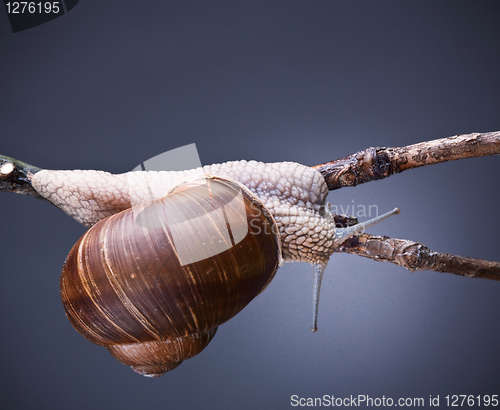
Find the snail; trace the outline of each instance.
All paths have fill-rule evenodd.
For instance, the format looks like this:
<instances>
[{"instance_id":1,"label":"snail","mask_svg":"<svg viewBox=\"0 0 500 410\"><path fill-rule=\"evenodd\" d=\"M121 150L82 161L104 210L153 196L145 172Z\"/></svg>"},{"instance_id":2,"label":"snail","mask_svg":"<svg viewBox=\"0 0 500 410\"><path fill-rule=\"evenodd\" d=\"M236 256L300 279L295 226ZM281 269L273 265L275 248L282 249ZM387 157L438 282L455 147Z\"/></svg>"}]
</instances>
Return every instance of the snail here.
<instances>
[{"instance_id":1,"label":"snail","mask_svg":"<svg viewBox=\"0 0 500 410\"><path fill-rule=\"evenodd\" d=\"M102 171L83 170L66 171L44 170L3 156L0 165L0 181L3 190L26 194L50 202L90 229L74 245L64 264L61 276L61 294L67 317L75 328L90 341L107 347L112 355L142 375L156 377L176 367L184 360L201 352L213 338L218 326L237 314L268 285L283 262L304 261L314 266L313 318L312 330L316 331L321 279L330 256L342 242L386 218L399 212L398 208L368 221L339 229L326 201L328 188L321 174L312 168L294 162L264 163L253 161L235 161L184 171L143 171L115 175Z\"/></svg>"}]
</instances>

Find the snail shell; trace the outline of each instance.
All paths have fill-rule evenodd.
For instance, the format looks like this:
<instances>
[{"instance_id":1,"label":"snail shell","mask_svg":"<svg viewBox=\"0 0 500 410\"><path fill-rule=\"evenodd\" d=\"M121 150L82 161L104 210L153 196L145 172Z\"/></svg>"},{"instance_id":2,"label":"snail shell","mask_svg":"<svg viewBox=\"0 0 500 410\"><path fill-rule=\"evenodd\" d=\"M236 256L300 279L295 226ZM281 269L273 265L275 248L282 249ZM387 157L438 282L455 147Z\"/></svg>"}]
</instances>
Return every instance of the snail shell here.
<instances>
[{"instance_id":1,"label":"snail shell","mask_svg":"<svg viewBox=\"0 0 500 410\"><path fill-rule=\"evenodd\" d=\"M183 361L201 352L213 338L219 325L227 321L239 312L269 284L281 262L281 246L274 219L253 193L239 183L227 178L209 176L179 185L162 198L136 208L131 208L100 221L85 233L70 251L61 273L61 295L67 316L74 327L85 337L95 343L106 347L114 357L142 375L156 377L176 367Z\"/></svg>"},{"instance_id":2,"label":"snail shell","mask_svg":"<svg viewBox=\"0 0 500 410\"><path fill-rule=\"evenodd\" d=\"M320 173L304 165L288 162L266 164L253 161L235 161L184 171L145 171L114 175L102 171L82 170L65 171L45 170L5 157L3 157L1 188L47 200L92 229L80 239L68 256L61 276L61 292L67 315L77 330L93 342L106 346L114 356L144 375L157 376L177 366L181 361L202 351L214 336L217 326L236 314L269 283L282 261L302 261L312 263L314 270L312 330L316 331L321 280L330 255L348 238L399 212L398 208L367 221L343 228L336 228L336 220L325 200L329 189ZM188 178L200 178L200 172L204 179L185 184L175 185Z\"/></svg>"}]
</instances>

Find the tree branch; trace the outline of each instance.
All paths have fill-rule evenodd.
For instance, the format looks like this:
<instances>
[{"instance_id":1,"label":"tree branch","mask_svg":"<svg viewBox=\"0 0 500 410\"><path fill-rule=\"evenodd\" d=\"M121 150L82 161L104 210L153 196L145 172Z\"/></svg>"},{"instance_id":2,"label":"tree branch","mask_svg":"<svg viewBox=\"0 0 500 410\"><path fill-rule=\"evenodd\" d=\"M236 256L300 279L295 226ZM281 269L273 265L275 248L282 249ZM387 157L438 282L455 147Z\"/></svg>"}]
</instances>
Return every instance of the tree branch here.
<instances>
[{"instance_id":1,"label":"tree branch","mask_svg":"<svg viewBox=\"0 0 500 410\"><path fill-rule=\"evenodd\" d=\"M31 185L31 181L34 174L41 170L40 168L0 154L0 191L7 191L31 196L46 201Z\"/></svg>"},{"instance_id":2,"label":"tree branch","mask_svg":"<svg viewBox=\"0 0 500 410\"><path fill-rule=\"evenodd\" d=\"M494 280L500 280L500 263L473 258L436 252L432 251L420 243L408 240L391 238L384 236L377 236L366 234L362 234L345 241L335 252L351 253L378 261L394 263L407 269L412 272L424 270L453 273L453 274L475 278L482 278Z\"/></svg>"},{"instance_id":3,"label":"tree branch","mask_svg":"<svg viewBox=\"0 0 500 410\"><path fill-rule=\"evenodd\" d=\"M355 186L370 181L382 179L405 170L438 163L460 159L494 155L500 154L500 132L492 132L488 133L476 133L460 135L411 145L403 147L385 148L369 148L343 158L311 167L320 172L324 177L330 190L351 186Z\"/></svg>"}]
</instances>

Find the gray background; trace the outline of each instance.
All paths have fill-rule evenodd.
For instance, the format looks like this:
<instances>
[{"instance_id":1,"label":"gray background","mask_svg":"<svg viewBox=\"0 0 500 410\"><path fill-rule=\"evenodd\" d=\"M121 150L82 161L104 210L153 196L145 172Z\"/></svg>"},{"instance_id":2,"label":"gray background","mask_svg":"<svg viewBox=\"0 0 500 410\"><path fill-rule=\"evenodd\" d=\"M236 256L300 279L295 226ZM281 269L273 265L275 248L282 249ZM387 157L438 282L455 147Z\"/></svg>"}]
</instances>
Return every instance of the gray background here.
<instances>
[{"instance_id":1,"label":"gray background","mask_svg":"<svg viewBox=\"0 0 500 410\"><path fill-rule=\"evenodd\" d=\"M498 1L365 2L347 1L170 1L128 2L83 0L65 16L36 28L12 34L5 11L0 11L0 153L49 169L101 169L116 173L126 172L145 160L173 148L195 142L203 164L239 159L254 159L268 162L288 160L314 165L372 146L397 146L464 133L500 130L500 13ZM305 263L284 265L271 285L242 312L223 326L205 351L162 378L151 380L137 375L74 331L65 317L59 294L59 273L67 252L85 229L53 206L20 195L0 194L0 329L0 398L2 409L87 409L94 408L227 409L290 408L290 395L303 397L365 395L373 397L424 397L453 394L499 394L500 340L500 283L433 272L410 273L402 268L349 255L332 255L323 283L318 332L311 334L312 268ZM492 157L459 161L411 171L381 181L333 192L327 200L336 205L377 205L382 213L398 205L403 213L369 230L375 233L421 241L434 250L500 261L498 228L500 158Z\"/></svg>"}]
</instances>

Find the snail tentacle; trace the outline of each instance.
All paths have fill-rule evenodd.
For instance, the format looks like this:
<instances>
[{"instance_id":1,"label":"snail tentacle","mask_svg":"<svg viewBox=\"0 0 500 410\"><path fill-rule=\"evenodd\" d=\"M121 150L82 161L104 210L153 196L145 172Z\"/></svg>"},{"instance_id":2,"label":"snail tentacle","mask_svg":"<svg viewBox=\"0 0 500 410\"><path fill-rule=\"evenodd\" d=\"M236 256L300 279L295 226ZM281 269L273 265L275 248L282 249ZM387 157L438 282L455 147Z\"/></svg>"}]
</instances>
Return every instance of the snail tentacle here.
<instances>
[{"instance_id":1,"label":"snail tentacle","mask_svg":"<svg viewBox=\"0 0 500 410\"><path fill-rule=\"evenodd\" d=\"M368 228L392 216L400 213L399 208L394 208L393 210L364 222L344 228L337 228L335 235L335 247L339 246L346 240L359 233L363 232Z\"/></svg>"},{"instance_id":2,"label":"snail tentacle","mask_svg":"<svg viewBox=\"0 0 500 410\"><path fill-rule=\"evenodd\" d=\"M115 175L104 171L82 170L65 171L43 170L23 164L13 167L30 171L28 181L20 180L25 186L21 192L44 198L87 227L95 226L103 219L129 209L146 204L164 197L182 182L205 177L226 178L240 184L255 197L264 212L269 213L275 222L281 251L280 260L287 262L301 261L311 263L314 269L313 318L312 330L316 332L321 280L329 258L342 242L380 221L400 211L396 209L369 221L346 228L336 228L334 219L326 203L328 188L323 176L313 168L292 162L266 163L242 160L210 165L185 171L139 171ZM11 172L12 165L7 164L0 169L0 175Z\"/></svg>"},{"instance_id":3,"label":"snail tentacle","mask_svg":"<svg viewBox=\"0 0 500 410\"><path fill-rule=\"evenodd\" d=\"M345 228L336 228L333 241L333 249L336 249L341 243L357 234L364 232L364 230L384 220L393 215L400 213L399 209L397 207L391 211L364 222ZM313 303L313 322L311 330L314 332L318 331L317 324L317 320L319 304L320 291L323 274L327 265L328 259L324 259L313 264L314 268L314 280Z\"/></svg>"},{"instance_id":4,"label":"snail tentacle","mask_svg":"<svg viewBox=\"0 0 500 410\"><path fill-rule=\"evenodd\" d=\"M317 325L317 321L319 305L320 289L324 271L325 271L327 265L327 261L318 261L314 266L314 279L313 302L313 323L311 328L312 332L316 332L318 329Z\"/></svg>"}]
</instances>

